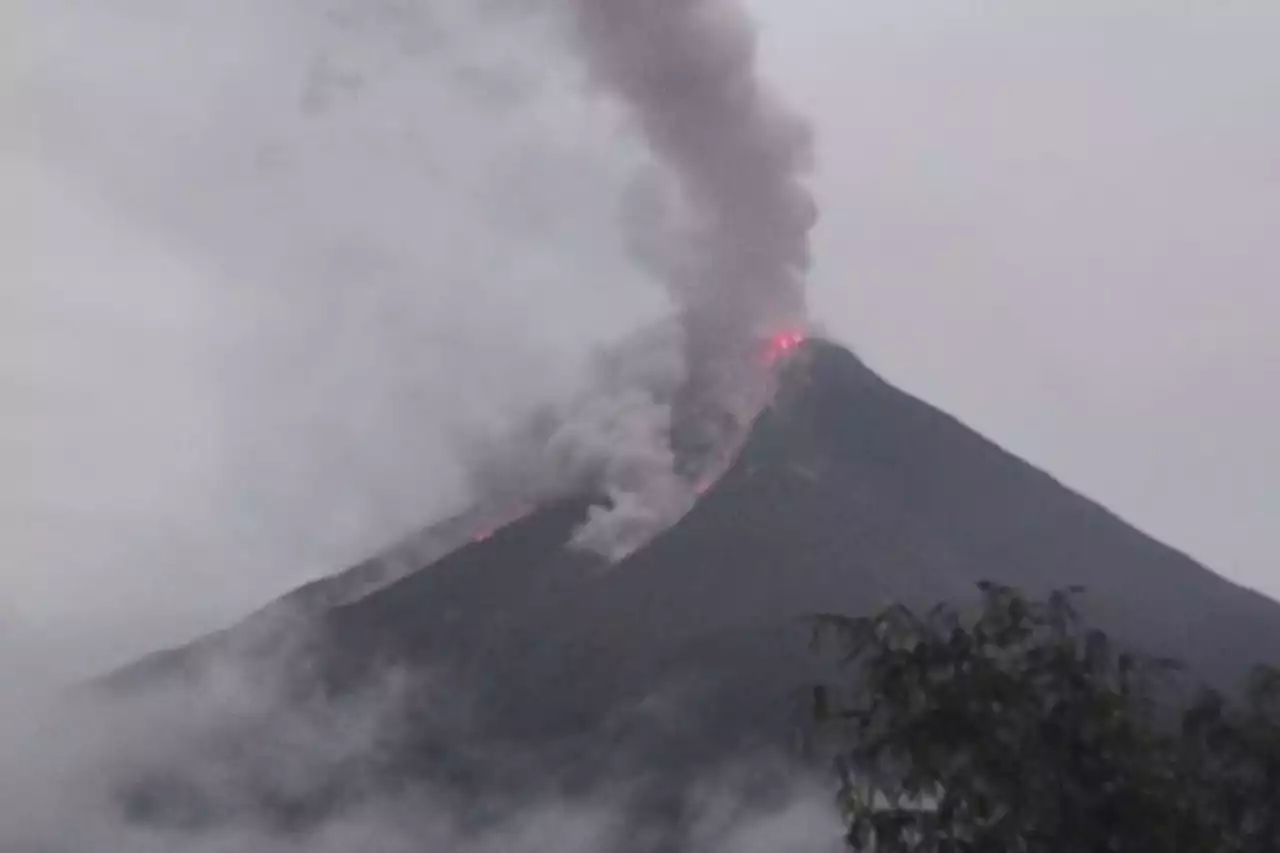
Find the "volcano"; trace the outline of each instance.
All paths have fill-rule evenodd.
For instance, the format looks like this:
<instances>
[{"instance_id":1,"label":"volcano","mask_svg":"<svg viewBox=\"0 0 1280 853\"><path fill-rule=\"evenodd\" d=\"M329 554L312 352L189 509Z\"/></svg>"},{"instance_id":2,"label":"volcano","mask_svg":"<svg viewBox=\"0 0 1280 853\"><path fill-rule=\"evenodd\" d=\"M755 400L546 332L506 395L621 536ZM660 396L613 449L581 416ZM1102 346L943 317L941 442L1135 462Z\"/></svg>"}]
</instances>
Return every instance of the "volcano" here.
<instances>
[{"instance_id":1,"label":"volcano","mask_svg":"<svg viewBox=\"0 0 1280 853\"><path fill-rule=\"evenodd\" d=\"M426 711L398 730L396 746L380 758L380 771L400 779L422 775L473 791L549 776L583 786L620 767L674 780L749 749L785 749L797 726L794 697L819 670L806 645L805 615L821 612L864 613L889 602L925 604L971 596L980 579L1007 583L1033 594L1071 585L1085 586L1084 608L1092 622L1133 647L1182 659L1202 678L1226 683L1257 662L1280 660L1280 604L1220 576L1152 538L936 409L888 384L851 352L821 340L798 343L780 364L777 395L756 421L736 459L682 520L613 566L566 546L594 500L590 494L556 500L489 532L496 514L478 510L431 529L389 554L307 587L241 625L183 648L159 653L111 676L109 685L123 691L186 676L219 651L249 649L251 658L280 641L273 614L302 611L317 628L303 667L325 697L341 697L386 668L440 674L466 701L465 721L451 728Z\"/></svg>"}]
</instances>

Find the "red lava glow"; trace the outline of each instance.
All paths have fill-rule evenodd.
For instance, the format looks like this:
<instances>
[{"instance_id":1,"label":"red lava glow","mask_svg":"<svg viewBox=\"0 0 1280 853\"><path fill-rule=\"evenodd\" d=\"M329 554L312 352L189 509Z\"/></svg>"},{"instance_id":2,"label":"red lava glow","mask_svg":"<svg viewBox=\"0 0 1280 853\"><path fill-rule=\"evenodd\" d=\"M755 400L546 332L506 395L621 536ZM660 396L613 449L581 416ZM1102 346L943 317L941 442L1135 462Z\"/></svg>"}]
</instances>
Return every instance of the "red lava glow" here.
<instances>
[{"instance_id":1,"label":"red lava glow","mask_svg":"<svg viewBox=\"0 0 1280 853\"><path fill-rule=\"evenodd\" d=\"M493 537L494 531L492 530L486 530L476 534L473 538L473 541L477 543L483 542L488 540Z\"/></svg>"},{"instance_id":2,"label":"red lava glow","mask_svg":"<svg viewBox=\"0 0 1280 853\"><path fill-rule=\"evenodd\" d=\"M786 331L774 335L769 342L765 354L765 360L767 364L772 365L802 345L807 337L802 332L796 331Z\"/></svg>"}]
</instances>

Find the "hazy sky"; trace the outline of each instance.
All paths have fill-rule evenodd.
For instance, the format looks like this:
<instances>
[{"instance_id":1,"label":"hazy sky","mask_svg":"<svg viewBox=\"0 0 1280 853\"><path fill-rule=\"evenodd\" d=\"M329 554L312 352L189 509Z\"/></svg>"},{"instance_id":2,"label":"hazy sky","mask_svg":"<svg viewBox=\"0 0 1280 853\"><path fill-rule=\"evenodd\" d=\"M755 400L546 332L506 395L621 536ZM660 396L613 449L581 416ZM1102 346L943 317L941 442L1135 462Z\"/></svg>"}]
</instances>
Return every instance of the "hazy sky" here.
<instances>
[{"instance_id":1,"label":"hazy sky","mask_svg":"<svg viewBox=\"0 0 1280 853\"><path fill-rule=\"evenodd\" d=\"M0 667L32 664L21 648L53 648L77 671L218 625L311 575L335 568L462 500L455 441L565 387L587 352L661 310L660 294L628 261L614 223L618 202L645 156L619 116L582 92L580 69L534 21L512 22L461 0L423 4L344 0L0 0L0 184L0 412L0 649ZM819 157L812 183L821 207L812 288L816 318L888 376L1232 578L1280 595L1280 419L1279 250L1270 235L1280 216L1280 13L1273 2L757 0L764 75L814 123Z\"/></svg>"},{"instance_id":2,"label":"hazy sky","mask_svg":"<svg viewBox=\"0 0 1280 853\"><path fill-rule=\"evenodd\" d=\"M1220 3L1101 0L1082 2L847 2L820 0L782 4L752 3L765 25L766 72L817 122L821 161L816 187L823 213L817 236L815 291L819 315L894 380L950 411L1152 533L1243 583L1280 595L1280 285L1280 53L1280 6L1260 0Z\"/></svg>"}]
</instances>

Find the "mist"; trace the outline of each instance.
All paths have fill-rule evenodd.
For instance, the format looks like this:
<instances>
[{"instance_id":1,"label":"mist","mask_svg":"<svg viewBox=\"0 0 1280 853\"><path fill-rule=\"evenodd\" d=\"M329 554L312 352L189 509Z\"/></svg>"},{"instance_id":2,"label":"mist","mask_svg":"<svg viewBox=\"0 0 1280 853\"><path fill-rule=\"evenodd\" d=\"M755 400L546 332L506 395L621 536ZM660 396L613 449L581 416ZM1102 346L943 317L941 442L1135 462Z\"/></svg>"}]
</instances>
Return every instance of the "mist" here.
<instances>
[{"instance_id":1,"label":"mist","mask_svg":"<svg viewBox=\"0 0 1280 853\"><path fill-rule=\"evenodd\" d=\"M13 5L23 48L5 58L0 167L17 203L6 208L5 254L16 259L0 320L6 406L3 451L12 482L4 506L0 758L0 779L0 847L51 849L205 850L598 849L615 844L631 779L584 801L548 789L506 804L478 830L439 792L350 791L350 801L303 833L282 834L260 820L256 800L311 796L334 780L360 788L360 770L395 733L409 694L431 693L418 674L389 673L338 706L306 698L314 688L291 677L297 649L270 663L220 656L178 687L122 699L77 685L123 661L223 625L302 581L343 567L478 499L536 500L567 489L597 487L611 500L580 531L578 545L616 560L688 509L704 463L684 471L673 435L679 417L715 442L742 430L761 390L755 351L761 336L804 321L802 279L814 209L798 180L808 161L805 127L770 99L755 76L752 27L732 3L556 5L537 11L497 3L62 1ZM730 769L706 782L692 844L707 851L789 843L826 850L840 835L826 788L805 782L767 814L743 805ZM150 780L198 799L217 825L135 826L129 792ZM453 700L430 698L431 713L467 715ZM291 644L306 644L306 623L287 623ZM651 54L636 32L663 35Z\"/></svg>"},{"instance_id":2,"label":"mist","mask_svg":"<svg viewBox=\"0 0 1280 853\"><path fill-rule=\"evenodd\" d=\"M619 198L650 157L614 100L583 95L583 68L554 31L559 21L445 3L401 13L393 3L95 4L73 1L25 7L22 46L5 78L4 170L20 190L6 253L17 259L2 316L6 377L5 467L17 474L6 496L3 543L6 584L3 631L82 639L56 667L80 673L218 625L307 578L342 567L469 500L457 436L500 430L520 414L575 387L594 350L668 311L663 293L632 264L616 212ZM199 599L166 593L171 583L199 591Z\"/></svg>"},{"instance_id":3,"label":"mist","mask_svg":"<svg viewBox=\"0 0 1280 853\"><path fill-rule=\"evenodd\" d=\"M565 790L550 764L534 786L468 798L425 781L410 786L389 784L378 775L404 731L429 729L461 751L510 750L474 740L466 690L448 674L390 668L368 675L362 687L336 701L319 693L305 665L310 636L305 620L287 624L289 641L269 655L248 654L254 641L208 653L180 679L121 690L98 684L52 699L0 695L0 767L0 849L79 853L92 850L246 853L262 851L498 851L653 849L673 828L637 809L637 791L645 781L642 771L625 770L602 779L589 793ZM712 853L746 850L836 851L843 837L832 788L819 776L798 772L775 755L747 753L738 760L707 770L683 797L682 849ZM752 793L763 773L777 777L768 799ZM500 759L515 766L522 758L511 754ZM301 804L323 802L318 813Z\"/></svg>"},{"instance_id":4,"label":"mist","mask_svg":"<svg viewBox=\"0 0 1280 853\"><path fill-rule=\"evenodd\" d=\"M808 132L756 78L753 26L734 3L549 6L536 12L500 4L254 3L63 3L25 6L23 47L6 78L5 166L26 193L15 251L21 272L5 322L17 418L5 440L20 472L2 558L14 574L9 633L58 622L60 637L110 636L69 667L78 673L216 625L307 578L339 568L478 498L494 467L484 459L515 440L527 501L588 484L611 499L584 527L577 544L616 560L679 517L760 404L764 390L754 354L761 336L804 322L803 276L814 207L800 180L809 164ZM534 446L517 443L531 410L554 411L561 428ZM176 576L202 590L200 602L152 599L147 590ZM601 365L601 349L628 335L629 369ZM672 442L679 427L693 456Z\"/></svg>"}]
</instances>

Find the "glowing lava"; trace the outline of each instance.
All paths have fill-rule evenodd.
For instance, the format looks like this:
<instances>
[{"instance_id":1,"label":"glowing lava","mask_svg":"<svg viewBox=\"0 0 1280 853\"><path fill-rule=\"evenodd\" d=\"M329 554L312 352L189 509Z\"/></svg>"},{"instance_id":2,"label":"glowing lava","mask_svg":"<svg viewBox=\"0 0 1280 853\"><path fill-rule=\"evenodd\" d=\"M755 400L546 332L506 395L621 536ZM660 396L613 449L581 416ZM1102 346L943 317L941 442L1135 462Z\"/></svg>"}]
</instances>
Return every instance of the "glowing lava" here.
<instances>
[{"instance_id":1,"label":"glowing lava","mask_svg":"<svg viewBox=\"0 0 1280 853\"><path fill-rule=\"evenodd\" d=\"M769 341L764 355L765 363L771 366L801 346L806 339L804 333L797 331L786 331L774 335Z\"/></svg>"}]
</instances>

